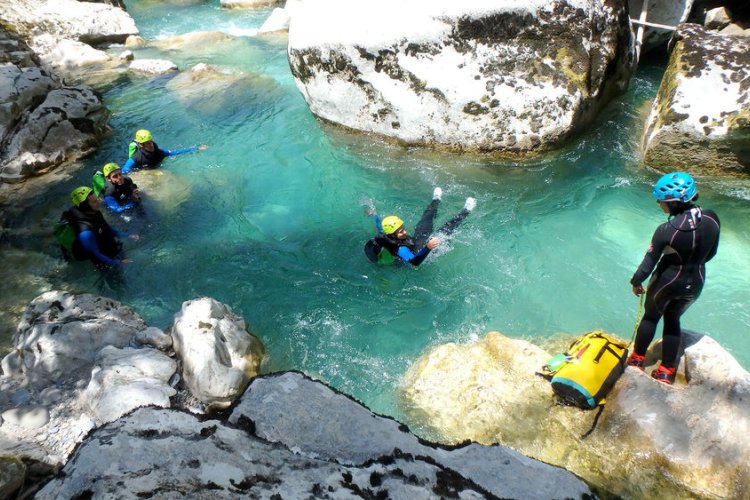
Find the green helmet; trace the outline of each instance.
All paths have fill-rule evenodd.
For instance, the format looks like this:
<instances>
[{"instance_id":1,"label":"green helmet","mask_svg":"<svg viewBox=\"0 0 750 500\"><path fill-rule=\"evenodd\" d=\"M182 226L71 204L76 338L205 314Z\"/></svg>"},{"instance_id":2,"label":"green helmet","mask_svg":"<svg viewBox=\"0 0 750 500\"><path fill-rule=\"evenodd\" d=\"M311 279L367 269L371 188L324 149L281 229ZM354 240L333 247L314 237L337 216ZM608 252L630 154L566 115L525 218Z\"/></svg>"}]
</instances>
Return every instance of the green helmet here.
<instances>
[{"instance_id":1,"label":"green helmet","mask_svg":"<svg viewBox=\"0 0 750 500\"><path fill-rule=\"evenodd\" d=\"M405 224L399 217L395 216L388 216L383 219L381 224L384 234L389 235L393 234L400 228Z\"/></svg>"},{"instance_id":2,"label":"green helmet","mask_svg":"<svg viewBox=\"0 0 750 500\"><path fill-rule=\"evenodd\" d=\"M152 141L152 135L149 130L142 129L138 130L135 134L135 141L138 143L145 143L151 141Z\"/></svg>"},{"instance_id":3,"label":"green helmet","mask_svg":"<svg viewBox=\"0 0 750 500\"><path fill-rule=\"evenodd\" d=\"M70 194L70 198L73 204L78 207L81 203L87 199L89 195L93 193L92 187L82 186L74 189Z\"/></svg>"},{"instance_id":4,"label":"green helmet","mask_svg":"<svg viewBox=\"0 0 750 500\"><path fill-rule=\"evenodd\" d=\"M120 170L121 167L117 164L113 162L112 162L105 164L102 170L103 173L105 177L109 177L109 175L113 172L117 170Z\"/></svg>"}]
</instances>

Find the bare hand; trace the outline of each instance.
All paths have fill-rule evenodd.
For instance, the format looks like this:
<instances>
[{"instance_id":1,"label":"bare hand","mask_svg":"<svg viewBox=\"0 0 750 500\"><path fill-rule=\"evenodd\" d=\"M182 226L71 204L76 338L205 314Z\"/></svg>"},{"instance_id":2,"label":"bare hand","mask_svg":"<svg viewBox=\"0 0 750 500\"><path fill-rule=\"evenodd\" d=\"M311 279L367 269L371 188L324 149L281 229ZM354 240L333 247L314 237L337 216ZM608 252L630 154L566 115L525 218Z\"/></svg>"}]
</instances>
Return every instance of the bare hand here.
<instances>
[{"instance_id":1,"label":"bare hand","mask_svg":"<svg viewBox=\"0 0 750 500\"><path fill-rule=\"evenodd\" d=\"M198 147L199 150L204 150L208 149L208 145L201 145L199 146Z\"/></svg>"},{"instance_id":2,"label":"bare hand","mask_svg":"<svg viewBox=\"0 0 750 500\"><path fill-rule=\"evenodd\" d=\"M369 217L370 216L375 215L376 213L375 209L367 207L364 208L365 215Z\"/></svg>"},{"instance_id":3,"label":"bare hand","mask_svg":"<svg viewBox=\"0 0 750 500\"><path fill-rule=\"evenodd\" d=\"M128 238L134 241L139 241L140 238L138 234L131 234L133 235L129 235Z\"/></svg>"},{"instance_id":4,"label":"bare hand","mask_svg":"<svg viewBox=\"0 0 750 500\"><path fill-rule=\"evenodd\" d=\"M636 285L632 286L632 290L634 294L634 295L639 296L646 292L645 291L645 290L641 285L635 286Z\"/></svg>"},{"instance_id":5,"label":"bare hand","mask_svg":"<svg viewBox=\"0 0 750 500\"><path fill-rule=\"evenodd\" d=\"M122 259L120 262L121 265L127 265L132 263L133 262L132 259Z\"/></svg>"},{"instance_id":6,"label":"bare hand","mask_svg":"<svg viewBox=\"0 0 750 500\"><path fill-rule=\"evenodd\" d=\"M131 196L135 201L139 201L141 200L140 191L137 189L136 189L132 192Z\"/></svg>"},{"instance_id":7,"label":"bare hand","mask_svg":"<svg viewBox=\"0 0 750 500\"><path fill-rule=\"evenodd\" d=\"M440 241L436 238L431 238L427 243L427 245L426 245L429 250L432 250L438 246L439 246Z\"/></svg>"}]
</instances>

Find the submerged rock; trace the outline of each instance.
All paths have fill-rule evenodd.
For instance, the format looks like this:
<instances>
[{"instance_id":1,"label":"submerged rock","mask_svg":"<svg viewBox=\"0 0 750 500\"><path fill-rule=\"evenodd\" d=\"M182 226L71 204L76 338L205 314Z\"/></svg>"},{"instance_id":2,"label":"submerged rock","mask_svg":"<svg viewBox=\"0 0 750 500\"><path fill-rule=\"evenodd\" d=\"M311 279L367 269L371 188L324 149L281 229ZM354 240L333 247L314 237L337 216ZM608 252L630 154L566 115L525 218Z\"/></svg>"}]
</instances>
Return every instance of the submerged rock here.
<instances>
[{"instance_id":1,"label":"submerged rock","mask_svg":"<svg viewBox=\"0 0 750 500\"><path fill-rule=\"evenodd\" d=\"M642 142L646 164L666 172L681 168L689 168L691 172L713 175L728 174L750 174L750 95L748 91L750 79L750 39L708 32L698 24L682 24L675 36L675 41L670 60L651 110Z\"/></svg>"},{"instance_id":2,"label":"submerged rock","mask_svg":"<svg viewBox=\"0 0 750 500\"><path fill-rule=\"evenodd\" d=\"M628 368L609 395L598 425L589 438L580 438L591 428L596 412L557 405L549 383L534 374L551 357L545 351L524 341L510 339L494 331L480 341L466 345L445 344L428 352L411 368L404 381L403 394L406 410L415 422L426 427L450 444L470 439L484 444L501 443L543 461L564 467L593 484L618 496L631 497L659 496L740 498L747 496L750 479L750 433L750 375L725 351L709 337L686 334L684 340L686 346L682 363L687 383L681 377L675 386L667 386L634 368ZM653 363L653 354L646 360Z\"/></svg>"},{"instance_id":3,"label":"submerged rock","mask_svg":"<svg viewBox=\"0 0 750 500\"><path fill-rule=\"evenodd\" d=\"M203 420L175 410L142 409L92 432L60 474L37 493L36 498L120 496L124 490L134 497L182 495L193 496L209 495L213 498L305 498L310 497L343 498L358 496L373 498L485 498L494 496L518 498L583 498L592 494L587 485L567 471L535 461L503 447L474 445L448 449L418 440L396 421L375 415L349 398L294 372L255 379L228 422L219 419Z\"/></svg>"},{"instance_id":4,"label":"submerged rock","mask_svg":"<svg viewBox=\"0 0 750 500\"><path fill-rule=\"evenodd\" d=\"M363 132L373 132L409 145L444 146L448 148L519 153L538 151L556 146L588 124L613 96L626 90L633 66L634 54L625 1L587 2L576 0L536 1L517 4L486 2L463 4L451 1L411 2L355 2L330 0L303 4L290 21L288 54L292 73L313 114L321 118Z\"/></svg>"}]
</instances>

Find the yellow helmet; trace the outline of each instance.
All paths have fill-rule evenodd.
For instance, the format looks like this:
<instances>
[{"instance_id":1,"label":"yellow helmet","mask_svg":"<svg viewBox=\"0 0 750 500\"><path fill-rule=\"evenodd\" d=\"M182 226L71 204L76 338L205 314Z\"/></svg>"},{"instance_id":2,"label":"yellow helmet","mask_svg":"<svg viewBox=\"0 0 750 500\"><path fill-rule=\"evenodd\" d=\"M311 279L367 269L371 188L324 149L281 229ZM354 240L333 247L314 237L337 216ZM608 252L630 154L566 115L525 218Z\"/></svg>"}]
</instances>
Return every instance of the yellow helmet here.
<instances>
[{"instance_id":1,"label":"yellow helmet","mask_svg":"<svg viewBox=\"0 0 750 500\"><path fill-rule=\"evenodd\" d=\"M138 143L144 143L148 142L152 140L152 135L149 130L142 129L138 130L135 134L135 141Z\"/></svg>"},{"instance_id":2,"label":"yellow helmet","mask_svg":"<svg viewBox=\"0 0 750 500\"><path fill-rule=\"evenodd\" d=\"M405 224L399 217L395 216L388 216L383 219L381 224L384 234L389 235L393 234L400 228Z\"/></svg>"},{"instance_id":3,"label":"yellow helmet","mask_svg":"<svg viewBox=\"0 0 750 500\"><path fill-rule=\"evenodd\" d=\"M117 164L113 162L111 162L104 165L102 171L105 177L109 177L109 175L113 172L117 170L120 170L121 167Z\"/></svg>"},{"instance_id":4,"label":"yellow helmet","mask_svg":"<svg viewBox=\"0 0 750 500\"><path fill-rule=\"evenodd\" d=\"M83 186L74 189L70 194L70 198L72 202L75 206L80 206L81 203L86 200L93 191L91 187Z\"/></svg>"}]
</instances>

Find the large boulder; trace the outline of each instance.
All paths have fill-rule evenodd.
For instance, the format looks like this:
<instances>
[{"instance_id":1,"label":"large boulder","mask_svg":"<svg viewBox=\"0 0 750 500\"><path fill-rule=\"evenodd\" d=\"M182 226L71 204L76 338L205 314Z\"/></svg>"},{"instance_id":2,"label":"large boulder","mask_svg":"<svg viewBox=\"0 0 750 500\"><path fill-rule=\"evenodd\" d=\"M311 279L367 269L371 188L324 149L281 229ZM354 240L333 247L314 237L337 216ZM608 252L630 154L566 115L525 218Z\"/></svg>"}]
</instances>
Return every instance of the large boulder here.
<instances>
[{"instance_id":1,"label":"large boulder","mask_svg":"<svg viewBox=\"0 0 750 500\"><path fill-rule=\"evenodd\" d=\"M90 153L108 130L106 123L110 114L103 105L100 96L84 86L65 87L59 78L46 69L26 43L15 34L0 26L0 182L19 181Z\"/></svg>"},{"instance_id":2,"label":"large boulder","mask_svg":"<svg viewBox=\"0 0 750 500\"><path fill-rule=\"evenodd\" d=\"M208 410L227 407L244 392L251 379L258 374L264 352L263 347L259 340L248 332L245 321L233 313L229 307L213 299L206 297L183 302L181 311L175 315L172 333L174 349L182 361L182 377L193 396L205 404Z\"/></svg>"},{"instance_id":3,"label":"large boulder","mask_svg":"<svg viewBox=\"0 0 750 500\"><path fill-rule=\"evenodd\" d=\"M25 310L14 338L14 350L2 359L0 381L0 413L3 417L0 427L0 455L5 453L53 466L61 465L85 435L96 426L115 419L139 406L171 407L170 398L177 393L169 383L178 364L165 353L142 344L139 340L165 346L164 333L146 325L132 310L110 299L84 294L80 296L53 290L37 297Z\"/></svg>"},{"instance_id":4,"label":"large boulder","mask_svg":"<svg viewBox=\"0 0 750 500\"><path fill-rule=\"evenodd\" d=\"M691 172L712 175L750 175L750 94L747 83L750 79L750 39L709 32L698 24L682 24L677 32L669 63L650 113L642 141L646 164L663 171L689 168Z\"/></svg>"},{"instance_id":5,"label":"large boulder","mask_svg":"<svg viewBox=\"0 0 750 500\"><path fill-rule=\"evenodd\" d=\"M465 345L448 344L436 347L422 357L409 371L403 385L404 405L414 424L431 429L434 437L449 443L471 440L486 444L501 443L545 462L561 466L610 493L625 497L661 496L682 497L744 498L748 495L750 452L750 375L731 356L709 337L685 334L685 349L677 385L668 387L639 370L629 367L609 395L598 425L592 434L583 438L594 422L596 412L558 405L548 382L534 374L551 356L537 346L493 332L480 341ZM656 357L650 352L646 361L654 365Z\"/></svg>"},{"instance_id":6,"label":"large boulder","mask_svg":"<svg viewBox=\"0 0 750 500\"><path fill-rule=\"evenodd\" d=\"M317 117L363 132L375 133L411 145L443 146L454 149L525 153L555 147L588 124L613 96L626 90L634 61L632 38L625 1L537 0L521 3L435 1L403 2L395 0L362 3L342 0L303 3L293 16L289 30L288 58L296 84Z\"/></svg>"},{"instance_id":7,"label":"large boulder","mask_svg":"<svg viewBox=\"0 0 750 500\"><path fill-rule=\"evenodd\" d=\"M588 486L574 475L502 447L475 445L447 449L417 439L397 422L376 415L344 395L294 372L255 379L228 421L218 418L206 420L175 410L140 409L91 433L57 478L50 481L34 498L120 497L125 491L134 498L155 496L229 498L511 498L587 498L593 495Z\"/></svg>"}]
</instances>

